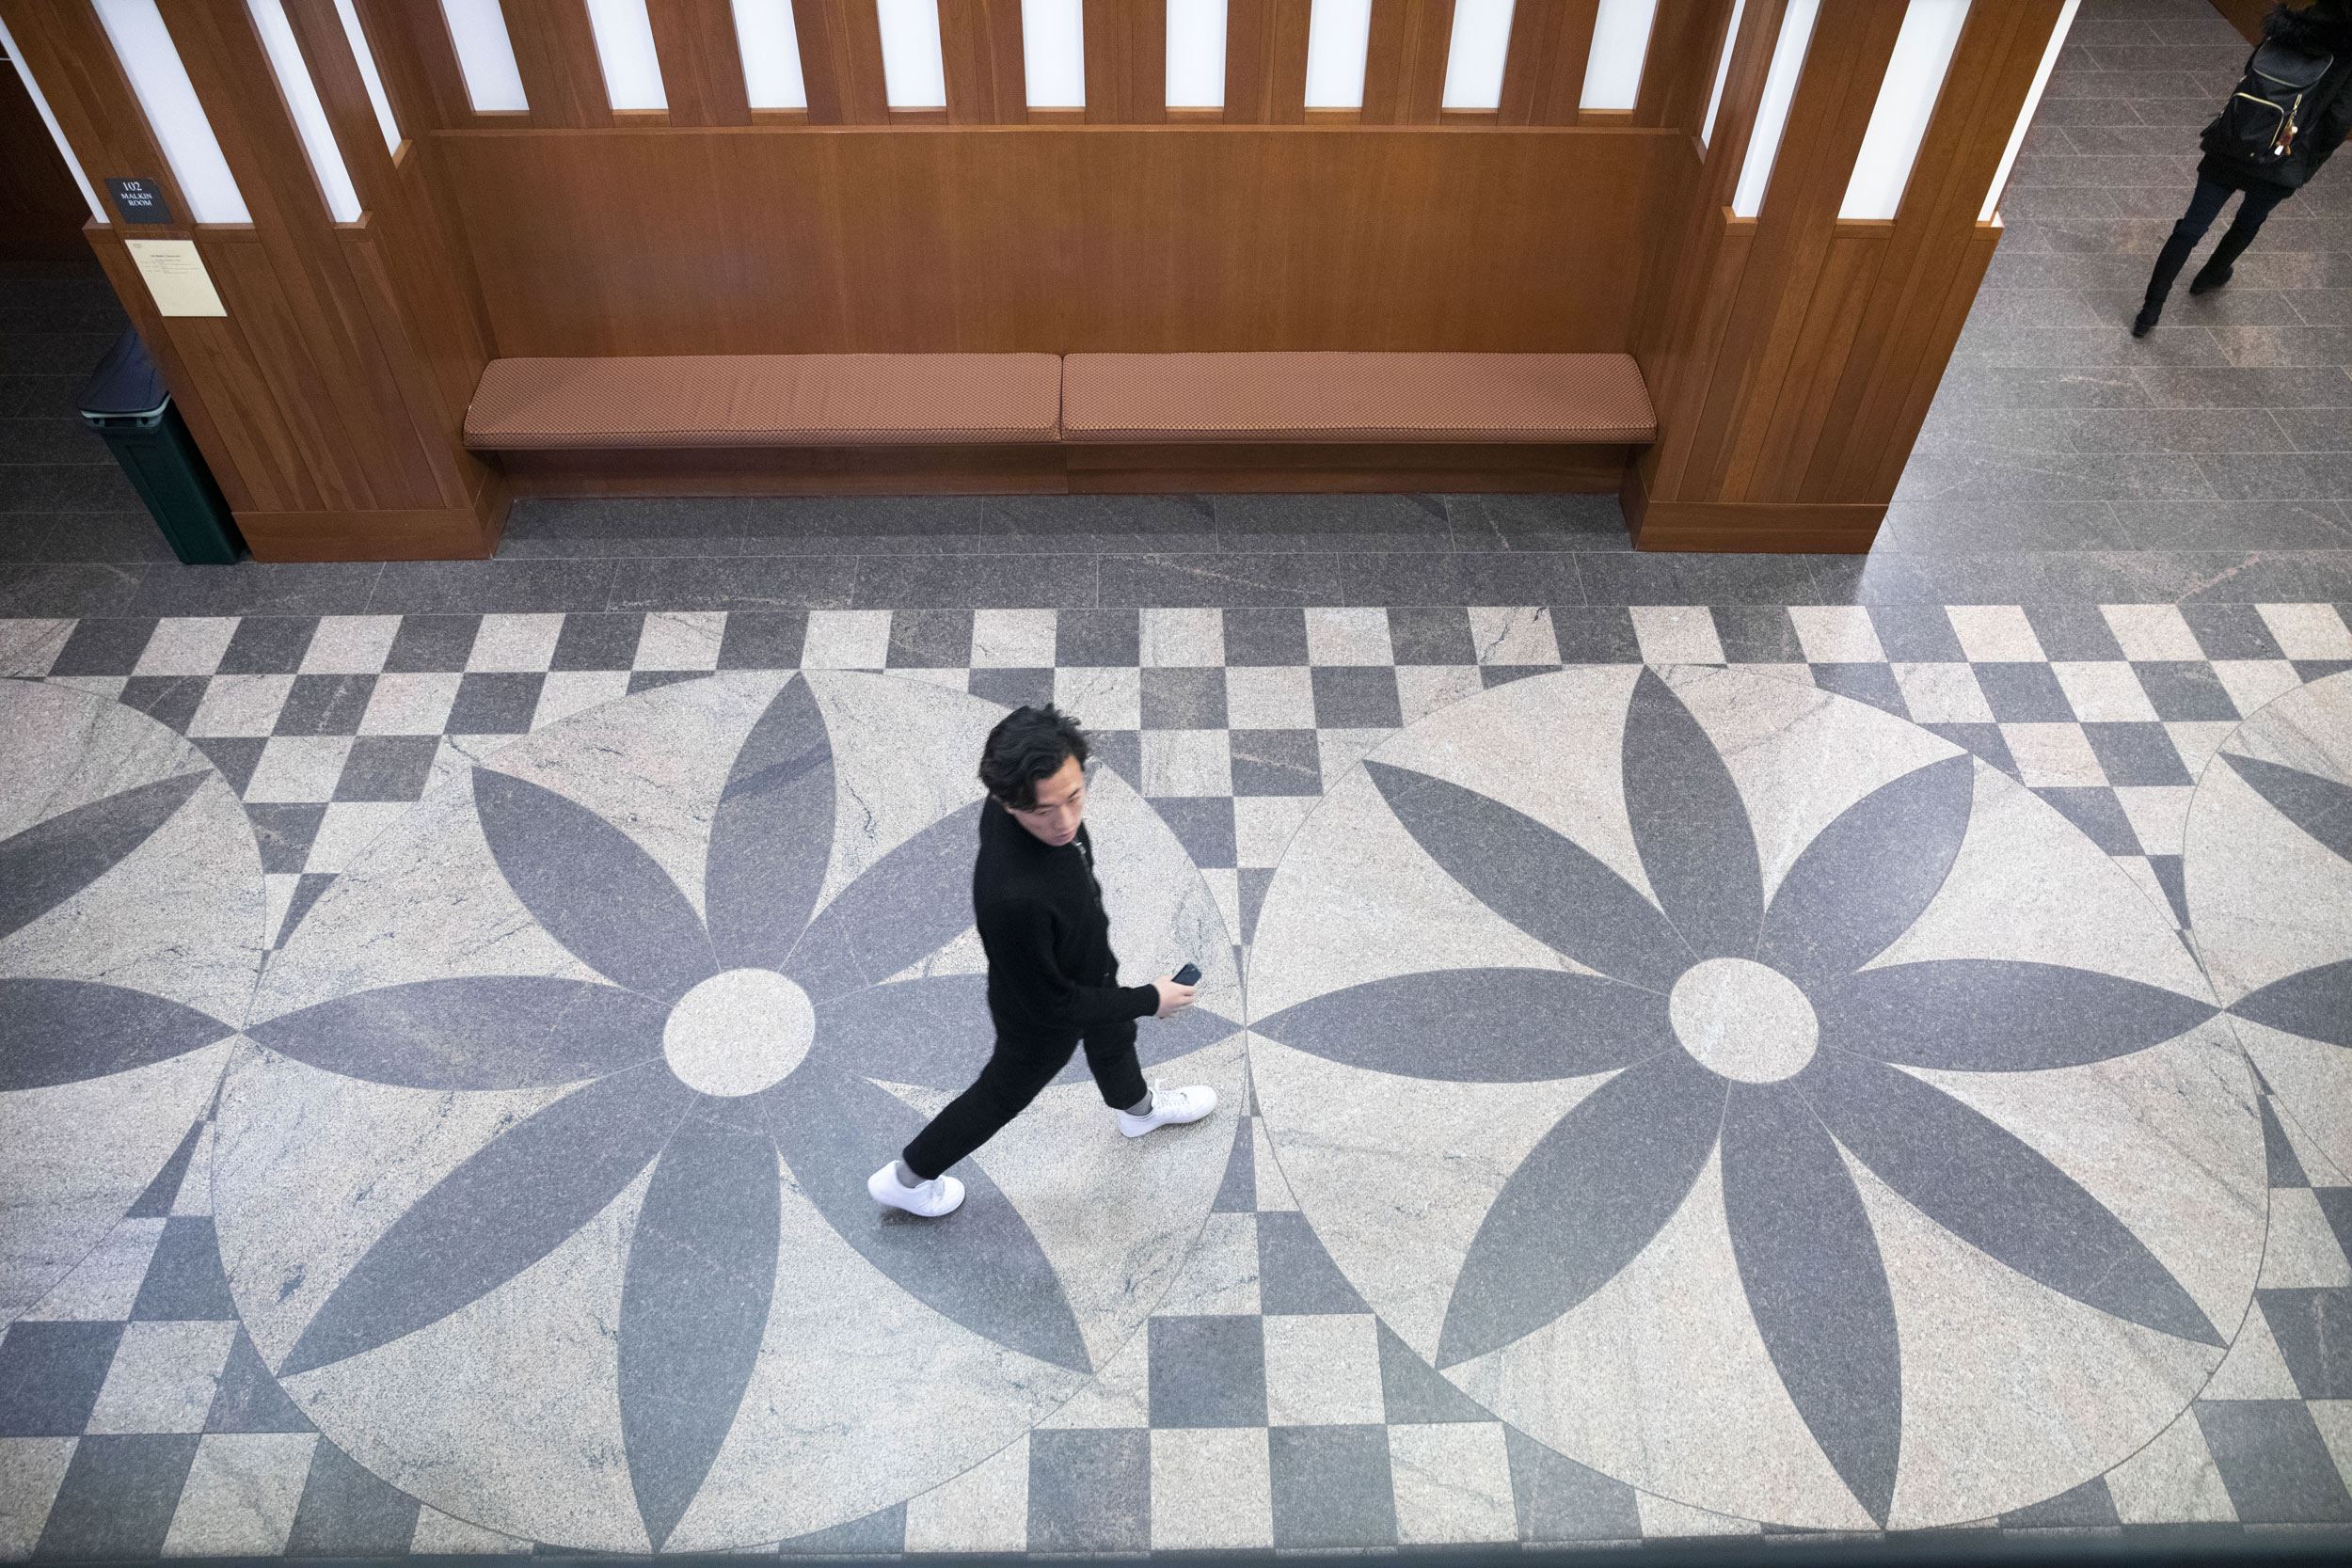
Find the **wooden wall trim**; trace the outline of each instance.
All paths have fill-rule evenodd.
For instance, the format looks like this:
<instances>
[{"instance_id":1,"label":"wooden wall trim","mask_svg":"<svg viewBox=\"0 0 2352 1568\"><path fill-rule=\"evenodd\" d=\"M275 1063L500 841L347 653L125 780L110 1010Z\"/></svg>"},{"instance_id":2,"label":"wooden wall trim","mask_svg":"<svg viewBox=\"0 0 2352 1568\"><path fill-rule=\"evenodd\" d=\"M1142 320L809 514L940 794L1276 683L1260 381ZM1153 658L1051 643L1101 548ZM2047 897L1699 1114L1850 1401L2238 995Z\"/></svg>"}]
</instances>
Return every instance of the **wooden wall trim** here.
<instances>
[{"instance_id":1,"label":"wooden wall trim","mask_svg":"<svg viewBox=\"0 0 2352 1568\"><path fill-rule=\"evenodd\" d=\"M1223 122L1230 124L1303 124L1307 55L1311 0L1229 0Z\"/></svg>"},{"instance_id":2,"label":"wooden wall trim","mask_svg":"<svg viewBox=\"0 0 2352 1568\"><path fill-rule=\"evenodd\" d=\"M1885 502L1841 504L1769 503L1743 501L1670 501L1651 499L1645 490L1640 464L1627 464L1619 499L1637 549L1722 553L1867 553L1887 509Z\"/></svg>"},{"instance_id":3,"label":"wooden wall trim","mask_svg":"<svg viewBox=\"0 0 2352 1568\"><path fill-rule=\"evenodd\" d=\"M1373 0L1360 121L1366 124L1438 125L1455 0Z\"/></svg>"},{"instance_id":4,"label":"wooden wall trim","mask_svg":"<svg viewBox=\"0 0 2352 1568\"><path fill-rule=\"evenodd\" d=\"M802 61L810 125L882 125L890 120L876 0L794 0L792 14Z\"/></svg>"},{"instance_id":5,"label":"wooden wall trim","mask_svg":"<svg viewBox=\"0 0 2352 1568\"><path fill-rule=\"evenodd\" d=\"M400 0L356 0L356 8L404 136L414 139L433 130L470 128L477 120L440 5L420 5Z\"/></svg>"},{"instance_id":6,"label":"wooden wall trim","mask_svg":"<svg viewBox=\"0 0 2352 1568\"><path fill-rule=\"evenodd\" d=\"M538 129L585 129L611 126L613 122L596 40L584 0L501 0L516 65L530 107L531 123Z\"/></svg>"},{"instance_id":7,"label":"wooden wall trim","mask_svg":"<svg viewBox=\"0 0 2352 1568\"><path fill-rule=\"evenodd\" d=\"M1504 125L1577 125L1581 90L1600 0L1530 0L1515 6L1502 88L1499 122Z\"/></svg>"},{"instance_id":8,"label":"wooden wall trim","mask_svg":"<svg viewBox=\"0 0 2352 1568\"><path fill-rule=\"evenodd\" d=\"M238 512L235 521L254 559L262 562L361 562L485 559L492 555L504 520L505 503L501 498L487 524L473 505L384 511Z\"/></svg>"},{"instance_id":9,"label":"wooden wall trim","mask_svg":"<svg viewBox=\"0 0 2352 1568\"><path fill-rule=\"evenodd\" d=\"M1659 0L1632 119L1635 125L1676 127L1694 136L1700 132L1735 0Z\"/></svg>"},{"instance_id":10,"label":"wooden wall trim","mask_svg":"<svg viewBox=\"0 0 2352 1568\"><path fill-rule=\"evenodd\" d=\"M1083 0L1083 28L1086 121L1097 124L1151 124L1166 122L1166 0Z\"/></svg>"},{"instance_id":11,"label":"wooden wall trim","mask_svg":"<svg viewBox=\"0 0 2352 1568\"><path fill-rule=\"evenodd\" d=\"M171 226L139 226L138 238L187 237L194 216L93 8L87 4L57 5L46 0L0 0L0 11L70 143L75 148L86 174L103 198L108 178L149 178L162 190L177 222Z\"/></svg>"},{"instance_id":12,"label":"wooden wall trim","mask_svg":"<svg viewBox=\"0 0 2352 1568\"><path fill-rule=\"evenodd\" d=\"M939 9L948 122L956 124L1025 124L1027 113L1022 8L1018 0L952 0Z\"/></svg>"},{"instance_id":13,"label":"wooden wall trim","mask_svg":"<svg viewBox=\"0 0 2352 1568\"><path fill-rule=\"evenodd\" d=\"M752 119L739 48L730 0L646 0L671 124L676 126L748 126ZM967 8L950 6L946 10L959 12Z\"/></svg>"}]
</instances>

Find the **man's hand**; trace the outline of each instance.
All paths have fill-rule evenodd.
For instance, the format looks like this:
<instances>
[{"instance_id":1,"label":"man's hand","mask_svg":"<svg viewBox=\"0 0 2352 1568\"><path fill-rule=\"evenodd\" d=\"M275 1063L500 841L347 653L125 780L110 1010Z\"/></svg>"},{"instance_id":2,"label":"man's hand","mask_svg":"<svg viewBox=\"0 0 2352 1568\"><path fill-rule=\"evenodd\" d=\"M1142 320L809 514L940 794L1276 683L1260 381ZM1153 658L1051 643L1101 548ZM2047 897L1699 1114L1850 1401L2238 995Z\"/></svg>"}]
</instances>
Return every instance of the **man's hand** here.
<instances>
[{"instance_id":1,"label":"man's hand","mask_svg":"<svg viewBox=\"0 0 2352 1568\"><path fill-rule=\"evenodd\" d=\"M1172 974L1161 977L1153 982L1159 995L1159 1005L1154 1017L1165 1020L1193 1003L1197 993L1198 987L1176 984Z\"/></svg>"}]
</instances>

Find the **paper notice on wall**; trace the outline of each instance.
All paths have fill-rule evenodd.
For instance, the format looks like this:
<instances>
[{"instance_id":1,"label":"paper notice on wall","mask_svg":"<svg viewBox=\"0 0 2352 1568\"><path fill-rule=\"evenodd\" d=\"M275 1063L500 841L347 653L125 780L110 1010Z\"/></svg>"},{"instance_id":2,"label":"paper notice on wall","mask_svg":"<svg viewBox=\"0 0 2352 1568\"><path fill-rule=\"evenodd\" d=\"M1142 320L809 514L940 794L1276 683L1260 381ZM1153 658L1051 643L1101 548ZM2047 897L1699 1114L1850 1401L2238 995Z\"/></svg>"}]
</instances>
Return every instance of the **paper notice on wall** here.
<instances>
[{"instance_id":1,"label":"paper notice on wall","mask_svg":"<svg viewBox=\"0 0 2352 1568\"><path fill-rule=\"evenodd\" d=\"M124 242L149 288L160 313L166 317L225 316L227 312L192 240L133 240Z\"/></svg>"}]
</instances>

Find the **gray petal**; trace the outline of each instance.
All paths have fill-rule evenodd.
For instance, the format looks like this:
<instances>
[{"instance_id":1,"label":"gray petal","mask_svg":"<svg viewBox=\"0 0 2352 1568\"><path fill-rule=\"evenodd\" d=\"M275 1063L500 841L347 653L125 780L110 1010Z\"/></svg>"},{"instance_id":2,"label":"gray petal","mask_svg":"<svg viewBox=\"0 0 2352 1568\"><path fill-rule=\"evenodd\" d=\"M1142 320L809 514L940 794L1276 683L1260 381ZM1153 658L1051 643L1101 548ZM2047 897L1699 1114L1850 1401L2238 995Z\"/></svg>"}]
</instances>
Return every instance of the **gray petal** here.
<instances>
[{"instance_id":1,"label":"gray petal","mask_svg":"<svg viewBox=\"0 0 2352 1568\"><path fill-rule=\"evenodd\" d=\"M1766 913L1757 957L1806 986L1848 975L1879 955L1918 918L1944 882L1967 830L1974 789L1974 759L1964 754L1923 767L1885 784L1845 810L1805 847L1785 876Z\"/></svg>"},{"instance_id":2,"label":"gray petal","mask_svg":"<svg viewBox=\"0 0 2352 1568\"><path fill-rule=\"evenodd\" d=\"M1823 1050L1796 1081L1831 1133L1898 1194L1961 1239L2043 1286L2127 1321L2212 1346L2224 1342L2187 1291L2111 1212L2039 1152L1972 1108L1913 1075L1843 1051Z\"/></svg>"},{"instance_id":3,"label":"gray petal","mask_svg":"<svg viewBox=\"0 0 2352 1568\"><path fill-rule=\"evenodd\" d=\"M1624 792L1632 832L1648 880L1666 916L1698 958L1755 956L1763 908L1759 859L1744 804L1716 748L1677 696L1654 672L1645 669L1636 685L1625 724L1622 752Z\"/></svg>"},{"instance_id":4,"label":"gray petal","mask_svg":"<svg viewBox=\"0 0 2352 1568\"><path fill-rule=\"evenodd\" d=\"M485 976L426 981L362 991L282 1016L246 1031L257 1043L314 1067L366 1081L410 1087L478 1090L557 1085L601 1074L660 1055L668 1007L631 991L589 982L554 978Z\"/></svg>"},{"instance_id":5,"label":"gray petal","mask_svg":"<svg viewBox=\"0 0 2352 1568\"><path fill-rule=\"evenodd\" d=\"M2128 1054L2179 1037L2216 1015L2213 1005L2119 976L2065 966L2009 960L1944 959L1865 971L1812 990L1823 1044L1885 1062L1954 1070L2028 1070L2073 1066Z\"/></svg>"},{"instance_id":6,"label":"gray petal","mask_svg":"<svg viewBox=\"0 0 2352 1568\"><path fill-rule=\"evenodd\" d=\"M430 1325L485 1295L554 1250L608 1204L657 1156L694 1097L660 1062L612 1074L567 1096L498 1136L441 1180L384 1233L332 1292L277 1372L282 1379L349 1358Z\"/></svg>"},{"instance_id":7,"label":"gray petal","mask_svg":"<svg viewBox=\"0 0 2352 1568\"><path fill-rule=\"evenodd\" d=\"M141 991L102 983L54 979L0 979L0 1091L22 1090L86 1081L161 1062L220 1040L236 1032L232 1026L173 1002Z\"/></svg>"},{"instance_id":8,"label":"gray petal","mask_svg":"<svg viewBox=\"0 0 2352 1568\"><path fill-rule=\"evenodd\" d=\"M776 1272L781 1219L776 1149L766 1131L723 1114L690 1117L661 1152L633 1234L621 1301L618 1364L620 1418L636 1499L653 1546L659 1551L691 1503L731 1428L763 1339Z\"/></svg>"},{"instance_id":9,"label":"gray petal","mask_svg":"<svg viewBox=\"0 0 2352 1568\"><path fill-rule=\"evenodd\" d=\"M812 1063L763 1096L771 1131L796 1180L830 1225L862 1256L909 1293L966 1328L1024 1354L1083 1373L1093 1368L1059 1279L1024 1219L976 1162L965 1161L953 1172L968 1188L964 1206L943 1220L923 1220L877 1206L864 1186L869 1173L898 1155L924 1122L913 1110L879 1087Z\"/></svg>"},{"instance_id":10,"label":"gray petal","mask_svg":"<svg viewBox=\"0 0 2352 1568\"><path fill-rule=\"evenodd\" d=\"M62 813L0 842L0 938L5 938L56 907L126 858L182 807L210 774L197 771L144 784Z\"/></svg>"},{"instance_id":11,"label":"gray petal","mask_svg":"<svg viewBox=\"0 0 2352 1568\"><path fill-rule=\"evenodd\" d=\"M1581 964L1629 984L1664 992L1692 959L1689 949L1657 908L1589 852L1543 824L1492 799L1434 776L1369 761L1365 768L1401 824L1451 877L1503 918Z\"/></svg>"},{"instance_id":12,"label":"gray petal","mask_svg":"<svg viewBox=\"0 0 2352 1568\"><path fill-rule=\"evenodd\" d=\"M808 937L820 942L836 931L855 955L866 982L878 983L944 945L973 924L971 880L977 846L978 801L932 824L885 854L831 902L811 926Z\"/></svg>"},{"instance_id":13,"label":"gray petal","mask_svg":"<svg viewBox=\"0 0 2352 1568\"><path fill-rule=\"evenodd\" d=\"M501 873L534 918L581 961L622 986L673 1003L695 983L716 972L711 946L692 908L656 862L623 832L593 812L540 785L485 768L473 772L473 790L483 831Z\"/></svg>"},{"instance_id":14,"label":"gray petal","mask_svg":"<svg viewBox=\"0 0 2352 1568\"><path fill-rule=\"evenodd\" d=\"M1902 1425L1899 1345L1890 1289L1864 1204L1833 1141L1797 1095L1780 1088L1736 1085L1731 1090L1723 1128L1723 1175L1729 1235L1752 1313L1790 1398L1838 1474L1876 1522L1884 1525L1896 1480Z\"/></svg>"},{"instance_id":15,"label":"gray petal","mask_svg":"<svg viewBox=\"0 0 2352 1568\"><path fill-rule=\"evenodd\" d=\"M2352 1049L2352 959L2310 968L2279 980L2242 998L2229 1010L2252 1022L2326 1043Z\"/></svg>"},{"instance_id":16,"label":"gray petal","mask_svg":"<svg viewBox=\"0 0 2352 1568\"><path fill-rule=\"evenodd\" d=\"M1689 1193L1716 1141L1725 1101L1725 1083L1678 1050L1668 1050L1626 1069L1579 1103L1537 1143L1505 1184L1472 1242L1441 1330L1438 1365L1445 1369L1501 1348L1557 1319L1606 1284L1652 1240Z\"/></svg>"},{"instance_id":17,"label":"gray petal","mask_svg":"<svg viewBox=\"0 0 2352 1568\"><path fill-rule=\"evenodd\" d=\"M796 677L777 694L739 752L715 813L706 866L705 905L707 924L723 967L777 967L805 928L830 858L835 808L834 755L822 718L805 679Z\"/></svg>"},{"instance_id":18,"label":"gray petal","mask_svg":"<svg viewBox=\"0 0 2352 1568\"><path fill-rule=\"evenodd\" d=\"M1573 1077L1627 1066L1674 1045L1665 997L1606 979L1516 967L1408 974L1348 988L1305 1002L1253 1026L1254 1031L1285 1045L1343 1064L1405 1076L1453 1082L1534 1082Z\"/></svg>"},{"instance_id":19,"label":"gray petal","mask_svg":"<svg viewBox=\"0 0 2352 1568\"><path fill-rule=\"evenodd\" d=\"M2352 861L2352 787L2302 770L2226 752L2224 758L2242 779L2282 815L2340 857Z\"/></svg>"}]
</instances>

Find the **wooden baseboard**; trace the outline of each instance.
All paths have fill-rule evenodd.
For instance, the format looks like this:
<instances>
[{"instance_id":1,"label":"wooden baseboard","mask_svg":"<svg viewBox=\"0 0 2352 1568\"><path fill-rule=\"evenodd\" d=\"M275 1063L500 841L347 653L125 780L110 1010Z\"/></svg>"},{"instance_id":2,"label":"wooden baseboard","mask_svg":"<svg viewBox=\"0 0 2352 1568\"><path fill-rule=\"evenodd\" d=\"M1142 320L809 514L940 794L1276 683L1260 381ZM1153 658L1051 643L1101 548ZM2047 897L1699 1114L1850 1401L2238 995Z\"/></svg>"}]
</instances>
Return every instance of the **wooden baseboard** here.
<instances>
[{"instance_id":1,"label":"wooden baseboard","mask_svg":"<svg viewBox=\"0 0 2352 1568\"><path fill-rule=\"evenodd\" d=\"M1606 493L1618 487L1631 450L1622 445L1177 443L1151 445L1073 443L1064 447L1072 492L1094 494L1207 493Z\"/></svg>"},{"instance_id":2,"label":"wooden baseboard","mask_svg":"<svg viewBox=\"0 0 2352 1568\"><path fill-rule=\"evenodd\" d=\"M471 507L386 511L238 512L234 518L254 559L262 562L348 562L486 559L493 553L508 510L503 483L495 482L485 488L489 515Z\"/></svg>"},{"instance_id":3,"label":"wooden baseboard","mask_svg":"<svg viewBox=\"0 0 2352 1568\"><path fill-rule=\"evenodd\" d=\"M1628 463L1619 495L1629 531L1638 550L1723 553L1867 553L1887 508L1884 503L1836 504L1652 500L1646 495L1638 463Z\"/></svg>"}]
</instances>

